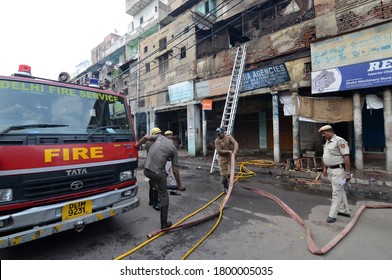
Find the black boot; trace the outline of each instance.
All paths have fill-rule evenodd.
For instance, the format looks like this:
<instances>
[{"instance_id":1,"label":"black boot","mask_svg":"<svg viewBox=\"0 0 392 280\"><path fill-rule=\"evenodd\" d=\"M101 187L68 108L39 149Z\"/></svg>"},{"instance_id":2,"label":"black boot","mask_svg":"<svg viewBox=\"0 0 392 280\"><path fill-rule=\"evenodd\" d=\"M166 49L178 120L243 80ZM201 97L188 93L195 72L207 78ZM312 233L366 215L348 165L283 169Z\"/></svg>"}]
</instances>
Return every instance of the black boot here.
<instances>
[{"instance_id":1,"label":"black boot","mask_svg":"<svg viewBox=\"0 0 392 280\"><path fill-rule=\"evenodd\" d=\"M149 205L153 205L153 189L150 185L149 192Z\"/></svg>"},{"instance_id":2,"label":"black boot","mask_svg":"<svg viewBox=\"0 0 392 280\"><path fill-rule=\"evenodd\" d=\"M229 181L225 180L222 182L223 186L223 190L226 194L228 190L228 182Z\"/></svg>"},{"instance_id":3,"label":"black boot","mask_svg":"<svg viewBox=\"0 0 392 280\"><path fill-rule=\"evenodd\" d=\"M172 224L172 222L171 221L167 221L168 217L168 206L163 206L165 207L161 207L160 217L161 221L161 229L167 228L171 226Z\"/></svg>"},{"instance_id":4,"label":"black boot","mask_svg":"<svg viewBox=\"0 0 392 280\"><path fill-rule=\"evenodd\" d=\"M160 205L158 192L157 190L153 190L153 207L155 210L160 211L161 209L161 205Z\"/></svg>"}]
</instances>

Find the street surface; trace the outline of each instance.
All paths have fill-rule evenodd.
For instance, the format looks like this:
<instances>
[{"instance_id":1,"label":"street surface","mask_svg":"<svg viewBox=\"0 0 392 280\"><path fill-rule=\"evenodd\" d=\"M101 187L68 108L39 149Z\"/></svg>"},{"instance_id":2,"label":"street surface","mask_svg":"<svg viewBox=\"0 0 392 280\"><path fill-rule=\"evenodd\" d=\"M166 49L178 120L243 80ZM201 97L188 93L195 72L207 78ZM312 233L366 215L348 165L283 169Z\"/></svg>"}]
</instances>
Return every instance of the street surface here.
<instances>
[{"instance_id":1,"label":"street surface","mask_svg":"<svg viewBox=\"0 0 392 280\"><path fill-rule=\"evenodd\" d=\"M223 212L223 217L220 223L210 236L187 257L191 260L361 260L392 260L392 243L390 239L392 228L392 209L366 209L350 233L330 251L323 255L313 255L307 247L305 230L275 202L241 188L240 185L261 189L277 196L296 212L310 228L313 239L319 248L323 247L341 232L351 219L339 216L334 224L326 224L330 201L330 193L320 193L313 191L311 186L300 191L297 183L286 177L258 174L254 177L239 180L236 184ZM159 212L148 205L148 183L140 168L138 171L140 206L129 212L101 222L89 225L80 233L73 231L66 232L9 248L0 251L0 258L14 260L110 260L120 256L147 240L146 235L160 228ZM179 196L170 195L169 219L174 223L182 219L198 209L220 194L222 190L218 173L210 174L206 169L180 169L183 182L187 189ZM218 218L213 219L195 226L167 233L131 254L127 255L122 259L147 260L178 260L211 230ZM218 200L188 221L198 219L218 211L220 202L225 196L221 196ZM348 196L352 216L365 200L361 199ZM380 204L384 202L366 200L366 201Z\"/></svg>"}]
</instances>

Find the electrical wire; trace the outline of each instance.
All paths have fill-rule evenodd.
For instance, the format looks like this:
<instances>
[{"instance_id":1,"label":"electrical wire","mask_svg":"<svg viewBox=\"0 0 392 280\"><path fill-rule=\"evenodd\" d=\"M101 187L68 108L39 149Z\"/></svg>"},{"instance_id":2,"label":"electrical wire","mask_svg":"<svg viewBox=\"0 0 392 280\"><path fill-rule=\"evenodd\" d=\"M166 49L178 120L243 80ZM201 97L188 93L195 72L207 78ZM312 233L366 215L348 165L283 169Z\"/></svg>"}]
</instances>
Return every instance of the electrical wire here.
<instances>
[{"instance_id":1,"label":"electrical wire","mask_svg":"<svg viewBox=\"0 0 392 280\"><path fill-rule=\"evenodd\" d=\"M192 45L191 45L186 49L188 50L194 47L203 42L216 33L223 29L248 13L249 13L258 7L259 6L256 6L251 9L243 13L242 13L237 17L227 23L221 27L217 29L207 36L206 36L201 40ZM149 72L144 72L143 74L139 74L139 78L149 74L152 70L159 68L159 65L152 67ZM174 55L166 60L167 62L171 60L176 59L181 54L176 54L178 55ZM196 30L195 33L190 35L178 43L177 46L195 34L196 34ZM133 78L130 78L130 82L137 79L137 77ZM231 9L233 9L242 2L241 0L241 2L232 7ZM134 65L140 67L140 63L139 65Z\"/></svg>"},{"instance_id":2,"label":"electrical wire","mask_svg":"<svg viewBox=\"0 0 392 280\"><path fill-rule=\"evenodd\" d=\"M212 36L219 31L223 29L234 22L238 19L251 12L255 9L259 7L259 5L257 5L236 17L235 18L224 25L217 29L207 36L206 36L201 40L192 45L187 48L188 50L196 46L207 39ZM159 65L152 67L149 72L145 72L133 78L129 78L129 82L131 82L143 76L148 74L153 70L159 68ZM191 34L171 48L176 48L180 45L186 40L195 35L199 30ZM239 5L244 1L242 0L240 2L229 8L226 12L226 13L233 9ZM140 67L141 63L146 60L145 59L141 60L136 64L132 66L134 67ZM177 54L172 57L167 59L166 61L169 61L173 59L177 59L177 57L181 54ZM123 73L124 73L130 70L130 66L129 68L122 72ZM158 52L160 50L159 49L154 51L154 53ZM183 35L183 34L182 34L175 39L179 39L177 38ZM152 57L151 53L148 57ZM229 2L225 4L229 4L232 0ZM224 15L223 14L218 17L217 18ZM223 8L222 6L221 9Z\"/></svg>"},{"instance_id":3,"label":"electrical wire","mask_svg":"<svg viewBox=\"0 0 392 280\"><path fill-rule=\"evenodd\" d=\"M189 26L188 26L182 31L167 42L166 41L166 45L170 44L171 43L179 38L183 35L189 32L190 29L196 26L204 20L209 18L210 16L219 11L229 4L235 0L230 0L226 2L222 2L219 4L208 13L203 15L202 17L198 19ZM154 51L138 62L140 63L151 57L158 52L161 52L159 48ZM184 40L172 47L174 48L184 41ZM244 1L245 0L240 0L239 4ZM193 34L191 34L191 36L197 33L197 31ZM222 4L223 6L218 9L219 5L220 7ZM217 18L224 15L223 14L218 17ZM238 4L234 6L235 8ZM232 8L228 10L229 12ZM186 38L187 40L190 36Z\"/></svg>"}]
</instances>

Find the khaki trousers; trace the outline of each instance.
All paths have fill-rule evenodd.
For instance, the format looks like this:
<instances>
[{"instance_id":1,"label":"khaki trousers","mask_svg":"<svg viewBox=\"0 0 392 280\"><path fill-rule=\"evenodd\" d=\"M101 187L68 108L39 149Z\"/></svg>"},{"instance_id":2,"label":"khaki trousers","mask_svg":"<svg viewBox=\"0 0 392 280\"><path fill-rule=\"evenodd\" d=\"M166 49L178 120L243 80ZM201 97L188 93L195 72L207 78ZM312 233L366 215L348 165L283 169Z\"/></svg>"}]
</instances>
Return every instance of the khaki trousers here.
<instances>
[{"instance_id":1,"label":"khaki trousers","mask_svg":"<svg viewBox=\"0 0 392 280\"><path fill-rule=\"evenodd\" d=\"M340 184L345 177L345 172L344 168L335 168L337 169L328 168L328 176L331 182L332 186L332 202L330 207L329 216L329 217L334 218L336 218L338 212L349 214L349 208L346 193L344 187L345 186L340 186Z\"/></svg>"}]
</instances>

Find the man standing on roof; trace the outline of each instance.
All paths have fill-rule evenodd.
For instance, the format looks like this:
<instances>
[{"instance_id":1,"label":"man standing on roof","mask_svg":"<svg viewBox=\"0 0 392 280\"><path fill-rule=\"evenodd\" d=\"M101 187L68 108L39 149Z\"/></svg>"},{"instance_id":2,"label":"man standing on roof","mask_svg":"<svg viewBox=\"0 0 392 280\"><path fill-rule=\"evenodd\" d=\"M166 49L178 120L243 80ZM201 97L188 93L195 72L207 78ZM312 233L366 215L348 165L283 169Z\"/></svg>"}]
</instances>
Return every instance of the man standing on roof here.
<instances>
[{"instance_id":1,"label":"man standing on roof","mask_svg":"<svg viewBox=\"0 0 392 280\"><path fill-rule=\"evenodd\" d=\"M321 136L326 139L323 150L323 175L329 177L332 185L332 202L330 208L329 214L327 219L327 223L335 223L337 215L348 217L350 217L349 207L344 186L345 182L351 180L349 148L347 141L341 137L337 136L330 125L325 125L318 130Z\"/></svg>"},{"instance_id":2,"label":"man standing on roof","mask_svg":"<svg viewBox=\"0 0 392 280\"><path fill-rule=\"evenodd\" d=\"M217 137L214 143L217 151L218 157L218 161L220 169L221 181L223 185L223 191L227 194L228 186L228 179L230 178L231 160L231 154L237 154L239 146L236 140L230 135L226 135L223 129L219 127L216 129Z\"/></svg>"},{"instance_id":3,"label":"man standing on roof","mask_svg":"<svg viewBox=\"0 0 392 280\"><path fill-rule=\"evenodd\" d=\"M178 153L173 141L162 135L159 128L160 133L156 135L146 135L136 143L136 148L148 141L154 141L149 150L144 165L144 175L148 178L157 186L161 207L160 211L161 229L169 227L173 224L169 221L167 221L168 216L169 198L167 190L167 174L165 168L167 160L171 157L173 172L179 191L185 191L185 188L182 184L180 177L178 166Z\"/></svg>"}]
</instances>

